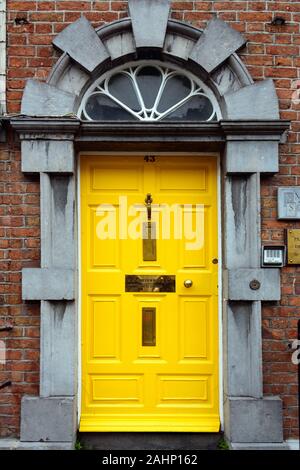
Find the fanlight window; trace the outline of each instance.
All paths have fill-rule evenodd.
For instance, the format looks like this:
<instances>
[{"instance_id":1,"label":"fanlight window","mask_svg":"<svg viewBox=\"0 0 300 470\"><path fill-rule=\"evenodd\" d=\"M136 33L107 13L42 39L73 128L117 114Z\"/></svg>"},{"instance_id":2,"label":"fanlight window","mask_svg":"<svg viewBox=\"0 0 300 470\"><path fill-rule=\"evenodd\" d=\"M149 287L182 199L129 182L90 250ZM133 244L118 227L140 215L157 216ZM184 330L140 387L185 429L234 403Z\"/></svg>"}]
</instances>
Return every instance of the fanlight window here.
<instances>
[{"instance_id":1,"label":"fanlight window","mask_svg":"<svg viewBox=\"0 0 300 470\"><path fill-rule=\"evenodd\" d=\"M162 64L151 63L129 66L110 73L96 81L85 94L78 114L83 120L96 121L135 120L152 122L161 120L174 121L213 121L219 118L216 101L211 91L189 74Z\"/></svg>"}]
</instances>

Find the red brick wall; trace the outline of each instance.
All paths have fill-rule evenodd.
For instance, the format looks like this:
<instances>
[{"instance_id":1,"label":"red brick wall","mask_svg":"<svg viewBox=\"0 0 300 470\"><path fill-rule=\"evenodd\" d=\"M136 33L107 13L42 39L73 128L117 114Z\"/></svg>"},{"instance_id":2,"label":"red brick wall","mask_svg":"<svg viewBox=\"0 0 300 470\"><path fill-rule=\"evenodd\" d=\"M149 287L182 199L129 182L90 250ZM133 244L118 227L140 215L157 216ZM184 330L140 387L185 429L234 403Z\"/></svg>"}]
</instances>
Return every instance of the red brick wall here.
<instances>
[{"instance_id":1,"label":"red brick wall","mask_svg":"<svg viewBox=\"0 0 300 470\"><path fill-rule=\"evenodd\" d=\"M292 128L287 143L282 146L279 175L262 179L262 241L274 243L283 242L285 227L300 227L299 223L287 224L276 220L276 189L278 185L300 185L300 170L298 153L300 149L299 134L300 130L299 113L300 105L292 100L299 76L300 14L300 2L294 1L174 1L172 7L172 17L202 28L215 13L246 36L249 42L241 55L254 79L274 78L280 103L282 118L292 120ZM38 336L39 310L36 304L22 304L20 294L20 271L22 267L39 264L38 181L25 177L20 171L20 157L17 144L10 143L10 150L0 150L0 188L3 193L0 202L0 267L0 303L2 322L11 321L15 326L11 333L0 333L0 338L7 337L9 361L5 371L0 369L0 383L7 378L13 382L12 386L0 391L0 435L18 434L18 415L20 396L24 393L37 393L38 371ZM51 39L69 23L74 22L83 12L95 27L127 15L127 1L53 1L23 1L7 0L8 14L8 69L7 96L9 113L18 113L25 80L30 77L45 79L58 57L51 45ZM291 353L287 345L296 337L296 323L299 316L300 297L298 297L300 280L300 268L286 267L282 271L283 295L281 303L265 305L263 315L264 390L266 394L278 394L283 398L285 437L295 437L297 433L297 402L296 367L291 362ZM271 22L276 14L285 18L287 23L283 26L271 26Z\"/></svg>"},{"instance_id":2,"label":"red brick wall","mask_svg":"<svg viewBox=\"0 0 300 470\"><path fill-rule=\"evenodd\" d=\"M21 293L21 267L39 266L39 246L40 242L39 215L39 182L35 179L25 177L21 172L20 151L9 136L8 149L2 144L0 148L0 327L13 326L13 330L0 332L0 340L4 340L6 345L6 365L0 364L0 384L10 380L12 385L0 390L0 437L17 434L19 425L19 405L22 394L37 394L39 377L39 303L22 304Z\"/></svg>"}]
</instances>

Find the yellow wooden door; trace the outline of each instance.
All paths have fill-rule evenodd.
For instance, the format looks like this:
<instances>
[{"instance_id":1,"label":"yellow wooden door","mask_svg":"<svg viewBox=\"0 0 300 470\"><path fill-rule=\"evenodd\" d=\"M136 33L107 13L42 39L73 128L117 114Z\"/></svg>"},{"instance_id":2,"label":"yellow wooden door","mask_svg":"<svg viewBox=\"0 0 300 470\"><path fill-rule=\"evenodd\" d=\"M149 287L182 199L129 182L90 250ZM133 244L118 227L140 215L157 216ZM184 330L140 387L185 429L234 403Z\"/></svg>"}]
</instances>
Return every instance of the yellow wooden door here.
<instances>
[{"instance_id":1,"label":"yellow wooden door","mask_svg":"<svg viewBox=\"0 0 300 470\"><path fill-rule=\"evenodd\" d=\"M219 430L218 363L218 314L217 285L218 270L217 165L216 157L190 156L83 156L81 158L81 201L82 315L82 400L80 431L168 431L215 432ZM136 208L144 207L146 195L151 194L151 221L156 219L156 246L150 243L150 251L157 251L152 260L147 261L149 247L139 235L137 214L146 221L149 213ZM175 293L160 287L147 289L147 275L175 279ZM142 290L126 291L126 277L135 275L144 282ZM183 225L189 222L195 225L195 245L189 232L185 233ZM196 219L196 207L200 208L199 226ZM166 223L168 212L170 222L166 229Z\"/></svg>"}]
</instances>

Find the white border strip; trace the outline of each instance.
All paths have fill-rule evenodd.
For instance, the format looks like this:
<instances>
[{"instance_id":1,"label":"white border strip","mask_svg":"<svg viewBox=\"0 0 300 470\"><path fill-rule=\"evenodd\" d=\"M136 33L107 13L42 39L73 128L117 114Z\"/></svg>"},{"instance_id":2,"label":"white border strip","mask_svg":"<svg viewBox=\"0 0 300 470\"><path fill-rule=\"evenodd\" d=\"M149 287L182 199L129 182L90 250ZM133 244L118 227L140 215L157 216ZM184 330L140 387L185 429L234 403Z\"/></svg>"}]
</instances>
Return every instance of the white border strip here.
<instances>
[{"instance_id":1,"label":"white border strip","mask_svg":"<svg viewBox=\"0 0 300 470\"><path fill-rule=\"evenodd\" d=\"M217 161L217 200L218 208L217 206L218 214L218 313L219 335L219 352L218 350L219 358L219 402L220 424L220 430L224 432L224 404L223 395L224 391L223 380L224 382L223 372L224 368L223 363L224 356L223 351L223 296L222 271L223 267L222 248L222 207L221 190L222 192L221 183L221 156L222 155L218 154Z\"/></svg>"},{"instance_id":2,"label":"white border strip","mask_svg":"<svg viewBox=\"0 0 300 470\"><path fill-rule=\"evenodd\" d=\"M288 439L285 441L289 448L289 450L300 450L300 440L296 439Z\"/></svg>"},{"instance_id":3,"label":"white border strip","mask_svg":"<svg viewBox=\"0 0 300 470\"><path fill-rule=\"evenodd\" d=\"M78 430L79 426L81 417L81 409L82 387L82 349L81 345L82 341L82 317L81 313L82 283L81 277L82 271L81 264L82 260L81 253L81 170L80 166L81 162L81 154L79 153L76 158L77 158L77 171L76 175L77 179L77 249L78 277L79 275L78 284L78 293L77 318L78 326L77 324L78 332L78 364L77 405L77 409L78 413L77 417L78 423Z\"/></svg>"},{"instance_id":4,"label":"white border strip","mask_svg":"<svg viewBox=\"0 0 300 470\"><path fill-rule=\"evenodd\" d=\"M6 114L6 0L0 0L0 115Z\"/></svg>"}]
</instances>

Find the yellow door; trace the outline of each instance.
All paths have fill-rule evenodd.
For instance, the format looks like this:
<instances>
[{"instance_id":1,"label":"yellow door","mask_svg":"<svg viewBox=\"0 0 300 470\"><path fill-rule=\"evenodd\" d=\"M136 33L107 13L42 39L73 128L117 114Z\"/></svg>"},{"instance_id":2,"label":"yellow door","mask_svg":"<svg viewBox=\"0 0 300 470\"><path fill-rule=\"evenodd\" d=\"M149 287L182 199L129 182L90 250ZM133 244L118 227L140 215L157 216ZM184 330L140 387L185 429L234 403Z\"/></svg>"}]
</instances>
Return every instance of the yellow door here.
<instances>
[{"instance_id":1,"label":"yellow door","mask_svg":"<svg viewBox=\"0 0 300 470\"><path fill-rule=\"evenodd\" d=\"M217 285L218 270L217 165L216 157L190 156L105 156L81 156L82 331L82 398L80 431L166 431L217 432L219 428L218 365L218 314ZM150 234L149 240L143 240L145 233Z\"/></svg>"}]
</instances>

